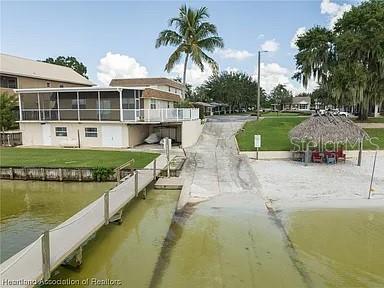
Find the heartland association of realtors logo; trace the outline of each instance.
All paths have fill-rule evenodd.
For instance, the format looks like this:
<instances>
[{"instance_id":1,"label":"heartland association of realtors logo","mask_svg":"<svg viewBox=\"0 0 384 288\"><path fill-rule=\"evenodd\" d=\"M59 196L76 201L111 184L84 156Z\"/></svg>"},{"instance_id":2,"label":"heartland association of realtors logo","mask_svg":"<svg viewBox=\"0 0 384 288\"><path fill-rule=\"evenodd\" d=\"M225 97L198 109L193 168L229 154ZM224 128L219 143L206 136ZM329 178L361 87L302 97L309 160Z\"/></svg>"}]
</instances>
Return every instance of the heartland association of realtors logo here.
<instances>
[{"instance_id":1,"label":"heartland association of realtors logo","mask_svg":"<svg viewBox=\"0 0 384 288\"><path fill-rule=\"evenodd\" d=\"M47 285L70 285L77 286L75 285L82 286L86 285L99 286L118 286L122 285L122 281L117 279L109 279L87 278L81 280L79 279L73 279L67 278L65 279L59 279L37 280L15 279L1 279L1 285L13 286L17 285L24 286Z\"/></svg>"}]
</instances>

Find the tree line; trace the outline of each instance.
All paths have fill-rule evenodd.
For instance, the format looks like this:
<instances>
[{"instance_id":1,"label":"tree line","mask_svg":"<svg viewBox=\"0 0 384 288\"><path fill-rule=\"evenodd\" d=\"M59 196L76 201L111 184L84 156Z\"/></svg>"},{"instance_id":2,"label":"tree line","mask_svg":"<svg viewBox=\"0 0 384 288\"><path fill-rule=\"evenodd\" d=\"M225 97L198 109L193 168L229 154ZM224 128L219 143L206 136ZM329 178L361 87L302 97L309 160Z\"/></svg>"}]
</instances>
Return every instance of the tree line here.
<instances>
[{"instance_id":1,"label":"tree line","mask_svg":"<svg viewBox=\"0 0 384 288\"><path fill-rule=\"evenodd\" d=\"M332 102L338 105L357 105L359 110L359 119L367 119L370 106L382 103L384 99L384 0L370 0L363 2L346 13L337 21L332 29L316 26L310 29L297 38L296 44L298 48L298 52L295 57L298 72L293 76L306 87L312 78L321 86L317 92L325 101Z\"/></svg>"},{"instance_id":2,"label":"tree line","mask_svg":"<svg viewBox=\"0 0 384 288\"><path fill-rule=\"evenodd\" d=\"M298 37L296 44L298 48L298 52L295 56L297 72L293 77L307 87L310 80L317 82L320 86L311 93L312 99L325 105L346 106L357 106L359 110L359 119L367 119L369 106L382 103L384 99L384 0L368 0L344 13L331 29L318 26L313 27ZM208 22L209 15L205 6L197 10L181 6L178 17L169 19L169 27L174 26L175 30L168 29L161 32L156 42L156 47L165 46L175 46L176 50L171 55L164 69L169 72L184 56L184 66L183 83L186 83L186 70L189 57L204 72L204 63L208 63L213 69L214 74L202 85L198 87L193 92L188 85L184 95L194 100L223 102L235 107L241 108L254 106L256 102L257 84L250 76L240 72L224 72L218 74L218 66L214 59L210 58L205 52L213 52L215 48L224 48L224 42L218 35L216 26ZM281 107L292 102L292 93L282 85L277 85L268 96L262 89L261 100L262 107L270 107L272 103Z\"/></svg>"}]
</instances>

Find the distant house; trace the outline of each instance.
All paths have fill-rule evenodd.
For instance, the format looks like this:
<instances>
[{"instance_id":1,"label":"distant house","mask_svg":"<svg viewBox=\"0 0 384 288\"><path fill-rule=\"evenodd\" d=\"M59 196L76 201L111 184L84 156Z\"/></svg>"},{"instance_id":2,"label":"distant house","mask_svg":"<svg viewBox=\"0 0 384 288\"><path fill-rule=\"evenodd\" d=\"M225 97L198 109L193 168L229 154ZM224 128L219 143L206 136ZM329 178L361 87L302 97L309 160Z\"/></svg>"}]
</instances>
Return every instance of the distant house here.
<instances>
[{"instance_id":1,"label":"distant house","mask_svg":"<svg viewBox=\"0 0 384 288\"><path fill-rule=\"evenodd\" d=\"M292 104L288 104L284 105L284 110L293 110L302 111L306 111L310 110L311 101L311 97L302 97L298 96L292 98Z\"/></svg>"},{"instance_id":2,"label":"distant house","mask_svg":"<svg viewBox=\"0 0 384 288\"><path fill-rule=\"evenodd\" d=\"M40 88L76 87L92 86L96 85L70 68L38 61L0 53L0 76L1 80L0 89L1 92L5 91L10 93L14 93L13 89Z\"/></svg>"},{"instance_id":3,"label":"distant house","mask_svg":"<svg viewBox=\"0 0 384 288\"><path fill-rule=\"evenodd\" d=\"M213 115L213 108L214 106L208 103L204 102L192 102L193 106L199 108L202 114L206 116L210 116Z\"/></svg>"}]
</instances>

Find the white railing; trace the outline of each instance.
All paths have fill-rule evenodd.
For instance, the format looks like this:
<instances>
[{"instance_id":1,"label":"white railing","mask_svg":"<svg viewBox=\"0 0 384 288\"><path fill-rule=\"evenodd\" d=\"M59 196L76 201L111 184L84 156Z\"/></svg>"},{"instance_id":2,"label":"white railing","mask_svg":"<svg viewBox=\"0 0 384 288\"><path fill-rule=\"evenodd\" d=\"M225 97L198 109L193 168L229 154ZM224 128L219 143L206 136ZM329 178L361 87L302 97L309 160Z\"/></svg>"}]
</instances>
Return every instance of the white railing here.
<instances>
[{"instance_id":1,"label":"white railing","mask_svg":"<svg viewBox=\"0 0 384 288\"><path fill-rule=\"evenodd\" d=\"M160 174L161 170L165 168L167 164L167 160L165 155L161 155L142 170L137 170L134 177L130 177L124 182L110 190L64 222L40 236L39 238L19 252L0 264L0 271L1 287L31 287L39 284L42 279L48 279L52 271L57 267L92 235L102 226L108 224L108 221L142 190Z\"/></svg>"},{"instance_id":2,"label":"white railing","mask_svg":"<svg viewBox=\"0 0 384 288\"><path fill-rule=\"evenodd\" d=\"M123 109L121 114L119 109L22 109L20 115L20 121L65 121L67 120L72 121L111 121L134 122L176 122L194 120L199 119L199 108L167 108L163 109Z\"/></svg>"},{"instance_id":3,"label":"white railing","mask_svg":"<svg viewBox=\"0 0 384 288\"><path fill-rule=\"evenodd\" d=\"M123 109L123 121L128 122L177 122L182 121L195 120L199 119L199 108L166 108L164 109Z\"/></svg>"}]
</instances>

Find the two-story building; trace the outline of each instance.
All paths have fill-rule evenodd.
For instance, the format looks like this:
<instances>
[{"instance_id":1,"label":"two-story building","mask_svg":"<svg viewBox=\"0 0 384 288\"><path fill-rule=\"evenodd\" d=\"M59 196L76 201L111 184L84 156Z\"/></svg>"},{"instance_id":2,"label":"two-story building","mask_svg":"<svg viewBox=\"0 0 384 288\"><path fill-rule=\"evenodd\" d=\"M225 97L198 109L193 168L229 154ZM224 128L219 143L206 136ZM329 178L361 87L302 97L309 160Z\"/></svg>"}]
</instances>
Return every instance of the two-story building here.
<instances>
[{"instance_id":1,"label":"two-story building","mask_svg":"<svg viewBox=\"0 0 384 288\"><path fill-rule=\"evenodd\" d=\"M55 88L62 87L87 87L96 85L70 68L24 58L1 53L0 54L0 92L7 92L10 94L14 94L14 89L38 88L55 87Z\"/></svg>"},{"instance_id":2,"label":"two-story building","mask_svg":"<svg viewBox=\"0 0 384 288\"><path fill-rule=\"evenodd\" d=\"M19 94L20 116L20 129L23 134L23 145L30 146L107 147L116 147L120 148L133 147L141 143L152 133L156 133L161 137L168 137L185 147L192 145L197 141L202 129L198 108L174 108L174 103L181 101L181 84L165 78L149 78L146 85L144 79L120 79L112 82L113 87L50 88L20 89L15 90ZM119 82L123 86L116 86Z\"/></svg>"}]
</instances>

